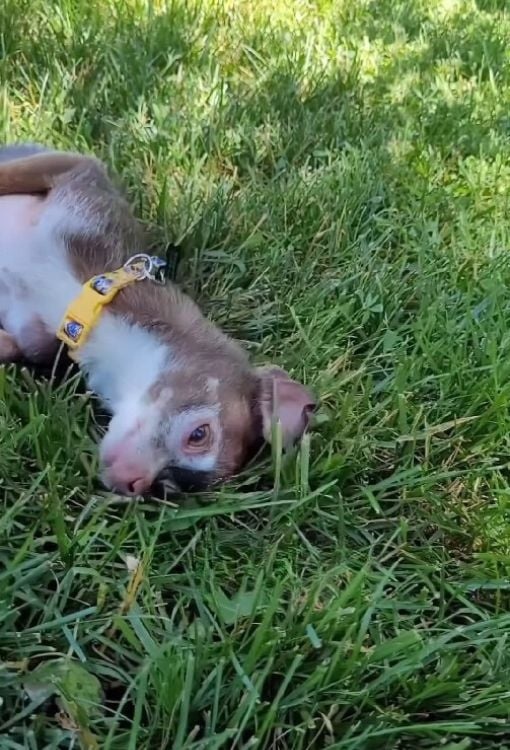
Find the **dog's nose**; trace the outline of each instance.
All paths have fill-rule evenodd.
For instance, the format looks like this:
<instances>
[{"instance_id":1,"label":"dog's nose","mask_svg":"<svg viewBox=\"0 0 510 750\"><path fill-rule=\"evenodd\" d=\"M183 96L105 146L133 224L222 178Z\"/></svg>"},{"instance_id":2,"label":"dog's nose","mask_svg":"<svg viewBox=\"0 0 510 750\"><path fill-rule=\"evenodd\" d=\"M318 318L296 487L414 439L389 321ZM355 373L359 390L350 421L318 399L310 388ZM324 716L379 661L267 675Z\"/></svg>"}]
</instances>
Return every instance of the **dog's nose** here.
<instances>
[{"instance_id":1,"label":"dog's nose","mask_svg":"<svg viewBox=\"0 0 510 750\"><path fill-rule=\"evenodd\" d=\"M121 494L129 496L140 495L146 493L151 487L153 479L142 467L135 464L124 464L119 461L106 467L103 473L103 481L108 488Z\"/></svg>"}]
</instances>

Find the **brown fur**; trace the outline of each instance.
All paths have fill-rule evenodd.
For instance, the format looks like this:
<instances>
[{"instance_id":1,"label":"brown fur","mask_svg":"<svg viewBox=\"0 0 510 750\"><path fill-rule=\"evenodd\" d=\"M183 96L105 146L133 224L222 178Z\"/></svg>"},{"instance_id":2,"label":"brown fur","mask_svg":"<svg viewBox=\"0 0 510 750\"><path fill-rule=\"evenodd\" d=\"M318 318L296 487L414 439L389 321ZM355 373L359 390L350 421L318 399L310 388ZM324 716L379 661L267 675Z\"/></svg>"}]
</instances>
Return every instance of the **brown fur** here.
<instances>
[{"instance_id":1,"label":"brown fur","mask_svg":"<svg viewBox=\"0 0 510 750\"><path fill-rule=\"evenodd\" d=\"M14 160L3 165L0 174L0 195L12 194L44 193L53 187L58 177L69 172L86 161L96 161L78 154L55 152L44 152L31 155L24 158ZM98 169L101 165L97 161Z\"/></svg>"},{"instance_id":2,"label":"brown fur","mask_svg":"<svg viewBox=\"0 0 510 750\"><path fill-rule=\"evenodd\" d=\"M22 357L22 353L14 339L9 334L2 330L0 330L0 362L6 361L7 362L12 362L16 361Z\"/></svg>"}]
</instances>

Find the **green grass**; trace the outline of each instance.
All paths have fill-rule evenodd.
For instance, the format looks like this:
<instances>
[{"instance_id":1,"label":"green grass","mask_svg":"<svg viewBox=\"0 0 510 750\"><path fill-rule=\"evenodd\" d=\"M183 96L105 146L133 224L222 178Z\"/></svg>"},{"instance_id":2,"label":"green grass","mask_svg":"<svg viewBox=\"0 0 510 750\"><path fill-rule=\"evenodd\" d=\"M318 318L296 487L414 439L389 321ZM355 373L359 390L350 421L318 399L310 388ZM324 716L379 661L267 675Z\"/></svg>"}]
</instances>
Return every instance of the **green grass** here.
<instances>
[{"instance_id":1,"label":"green grass","mask_svg":"<svg viewBox=\"0 0 510 750\"><path fill-rule=\"evenodd\" d=\"M219 324L246 344L256 362L275 361L315 388L323 400L317 429L296 456L265 458L235 482L206 497L189 497L177 506L127 502L104 494L97 483L93 412L76 378L64 384L10 368L0 370L0 750L70 748L211 750L225 748L381 750L391 748L463 750L510 747L510 437L510 20L504 0L234 0L228 1L5 0L0 11L0 140L33 140L96 153L118 172L138 213L151 226L155 244L180 246L179 279Z\"/></svg>"}]
</instances>

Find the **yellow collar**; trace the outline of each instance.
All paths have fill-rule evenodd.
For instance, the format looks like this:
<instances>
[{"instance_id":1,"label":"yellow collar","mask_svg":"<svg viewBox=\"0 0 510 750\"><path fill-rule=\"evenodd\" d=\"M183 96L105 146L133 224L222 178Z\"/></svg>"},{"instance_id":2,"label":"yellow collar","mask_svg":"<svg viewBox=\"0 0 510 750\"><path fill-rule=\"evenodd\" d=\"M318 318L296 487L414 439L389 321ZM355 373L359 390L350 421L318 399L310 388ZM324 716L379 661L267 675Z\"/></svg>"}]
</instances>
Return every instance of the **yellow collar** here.
<instances>
[{"instance_id":1,"label":"yellow collar","mask_svg":"<svg viewBox=\"0 0 510 750\"><path fill-rule=\"evenodd\" d=\"M162 259L144 254L137 254L131 258L118 270L95 276L84 284L80 293L69 305L57 332L57 338L67 344L70 358L75 359L77 351L85 343L98 321L104 307L110 303L121 289L135 282L148 279L161 284L160 275L166 264Z\"/></svg>"}]
</instances>

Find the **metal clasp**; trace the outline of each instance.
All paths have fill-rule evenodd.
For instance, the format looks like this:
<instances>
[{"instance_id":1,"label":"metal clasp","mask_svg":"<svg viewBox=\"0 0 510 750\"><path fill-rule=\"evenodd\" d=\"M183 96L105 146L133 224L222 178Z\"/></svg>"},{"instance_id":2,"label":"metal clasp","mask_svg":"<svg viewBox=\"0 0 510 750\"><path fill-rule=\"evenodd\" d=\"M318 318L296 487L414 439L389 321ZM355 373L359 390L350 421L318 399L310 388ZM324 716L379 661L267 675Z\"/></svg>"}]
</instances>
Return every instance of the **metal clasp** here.
<instances>
[{"instance_id":1,"label":"metal clasp","mask_svg":"<svg viewBox=\"0 0 510 750\"><path fill-rule=\"evenodd\" d=\"M124 270L133 275L138 280L148 279L155 283L161 284L165 284L165 276L164 272L167 265L166 261L156 256L149 256L148 254L140 253L131 257L123 266Z\"/></svg>"}]
</instances>

